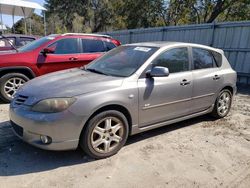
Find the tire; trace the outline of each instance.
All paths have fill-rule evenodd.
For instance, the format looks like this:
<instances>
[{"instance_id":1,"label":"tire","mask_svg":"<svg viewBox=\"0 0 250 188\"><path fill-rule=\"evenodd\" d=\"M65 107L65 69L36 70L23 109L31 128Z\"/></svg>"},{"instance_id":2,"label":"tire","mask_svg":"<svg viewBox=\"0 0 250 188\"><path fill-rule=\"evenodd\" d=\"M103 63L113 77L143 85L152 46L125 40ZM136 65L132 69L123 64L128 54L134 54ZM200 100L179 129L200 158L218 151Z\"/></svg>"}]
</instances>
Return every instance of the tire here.
<instances>
[{"instance_id":1,"label":"tire","mask_svg":"<svg viewBox=\"0 0 250 188\"><path fill-rule=\"evenodd\" d=\"M215 103L214 108L211 114L213 117L218 118L222 118L226 116L229 112L231 107L232 101L232 93L227 89L225 89L221 91L218 96Z\"/></svg>"},{"instance_id":2,"label":"tire","mask_svg":"<svg viewBox=\"0 0 250 188\"><path fill-rule=\"evenodd\" d=\"M13 98L13 97L16 92L23 84L29 80L30 79L26 76L20 73L8 73L0 78L0 98L5 102L10 102ZM14 84L15 82L15 86Z\"/></svg>"},{"instance_id":3,"label":"tire","mask_svg":"<svg viewBox=\"0 0 250 188\"><path fill-rule=\"evenodd\" d=\"M98 159L106 158L111 156L117 153L123 146L126 142L128 136L129 128L127 120L125 116L120 112L113 110L108 110L110 111L105 111L98 114L91 119L86 125L82 132L80 140L80 145L84 152L93 158Z\"/></svg>"}]
</instances>

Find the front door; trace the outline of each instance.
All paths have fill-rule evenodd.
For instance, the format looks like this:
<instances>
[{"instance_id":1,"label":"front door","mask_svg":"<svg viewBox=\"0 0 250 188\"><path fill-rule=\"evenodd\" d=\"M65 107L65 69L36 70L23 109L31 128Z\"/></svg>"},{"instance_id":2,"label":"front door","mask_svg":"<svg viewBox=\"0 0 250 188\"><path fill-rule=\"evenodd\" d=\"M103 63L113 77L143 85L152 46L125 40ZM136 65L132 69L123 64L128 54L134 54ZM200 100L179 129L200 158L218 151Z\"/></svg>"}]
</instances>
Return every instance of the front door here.
<instances>
[{"instance_id":1,"label":"front door","mask_svg":"<svg viewBox=\"0 0 250 188\"><path fill-rule=\"evenodd\" d=\"M79 47L79 40L76 38L66 38L57 41L49 46L50 48L54 49L54 53L47 54L45 55L41 53L39 55L37 61L37 66L43 74L45 74L51 72L62 70L81 66L81 63L79 61L80 48Z\"/></svg>"},{"instance_id":2,"label":"front door","mask_svg":"<svg viewBox=\"0 0 250 188\"><path fill-rule=\"evenodd\" d=\"M158 123L180 117L190 114L190 106L192 102L192 94L193 84L192 73L190 70L190 66L188 50L185 46L181 48L177 48L171 49L166 51L161 54L153 61L152 66L157 66L168 67L170 74L166 77L141 78L138 80L139 96L139 126L142 127L156 123Z\"/></svg>"}]
</instances>

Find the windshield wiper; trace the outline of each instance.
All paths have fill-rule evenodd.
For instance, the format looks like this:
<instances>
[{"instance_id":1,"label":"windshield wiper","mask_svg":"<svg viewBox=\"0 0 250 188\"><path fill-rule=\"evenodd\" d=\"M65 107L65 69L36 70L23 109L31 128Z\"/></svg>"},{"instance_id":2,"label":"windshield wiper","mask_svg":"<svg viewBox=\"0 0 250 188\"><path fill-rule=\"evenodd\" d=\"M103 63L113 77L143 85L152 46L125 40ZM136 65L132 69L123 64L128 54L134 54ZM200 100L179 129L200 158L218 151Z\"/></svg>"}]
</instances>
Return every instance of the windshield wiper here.
<instances>
[{"instance_id":1,"label":"windshield wiper","mask_svg":"<svg viewBox=\"0 0 250 188\"><path fill-rule=\"evenodd\" d=\"M95 73L106 75L109 75L105 73L96 69L92 68L85 68L85 70Z\"/></svg>"},{"instance_id":2,"label":"windshield wiper","mask_svg":"<svg viewBox=\"0 0 250 188\"><path fill-rule=\"evenodd\" d=\"M0 36L5 39L7 40L7 41L11 46L12 47L16 50L17 53L18 51L18 50L7 37L3 36L1 32Z\"/></svg>"}]
</instances>

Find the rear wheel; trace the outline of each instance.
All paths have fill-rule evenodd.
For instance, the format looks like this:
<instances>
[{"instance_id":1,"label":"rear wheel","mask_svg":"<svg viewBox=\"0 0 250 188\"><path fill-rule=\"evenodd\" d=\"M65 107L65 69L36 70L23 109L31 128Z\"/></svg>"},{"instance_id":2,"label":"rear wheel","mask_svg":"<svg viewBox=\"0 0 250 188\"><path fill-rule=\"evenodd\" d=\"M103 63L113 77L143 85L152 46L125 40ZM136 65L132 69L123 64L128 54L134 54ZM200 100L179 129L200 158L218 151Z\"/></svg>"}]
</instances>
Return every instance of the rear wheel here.
<instances>
[{"instance_id":1,"label":"rear wheel","mask_svg":"<svg viewBox=\"0 0 250 188\"><path fill-rule=\"evenodd\" d=\"M16 92L23 84L29 80L30 79L26 76L20 73L10 73L5 75L0 78L0 95L1 99L5 101L6 102L10 102L13 98Z\"/></svg>"},{"instance_id":2,"label":"rear wheel","mask_svg":"<svg viewBox=\"0 0 250 188\"><path fill-rule=\"evenodd\" d=\"M83 130L80 141L80 145L85 152L90 156L97 159L105 158L113 155L117 153L122 147L125 143L127 139L128 135L128 123L126 117L120 112L112 110L102 112L91 119L87 124L85 129Z\"/></svg>"},{"instance_id":3,"label":"rear wheel","mask_svg":"<svg viewBox=\"0 0 250 188\"><path fill-rule=\"evenodd\" d=\"M226 116L229 112L231 107L232 99L232 95L230 91L226 89L225 89L220 92L218 97L217 98L215 103L214 108L211 114L215 117L218 118L222 118Z\"/></svg>"}]
</instances>

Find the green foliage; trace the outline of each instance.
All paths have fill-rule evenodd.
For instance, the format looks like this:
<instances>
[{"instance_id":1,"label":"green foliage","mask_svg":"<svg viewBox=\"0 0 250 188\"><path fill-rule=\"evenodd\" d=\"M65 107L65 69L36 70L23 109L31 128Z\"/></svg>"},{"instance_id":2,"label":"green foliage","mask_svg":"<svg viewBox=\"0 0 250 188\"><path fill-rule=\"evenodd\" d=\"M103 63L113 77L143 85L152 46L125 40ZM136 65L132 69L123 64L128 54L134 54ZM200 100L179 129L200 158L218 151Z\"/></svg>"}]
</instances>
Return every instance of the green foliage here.
<instances>
[{"instance_id":1,"label":"green foliage","mask_svg":"<svg viewBox=\"0 0 250 188\"><path fill-rule=\"evenodd\" d=\"M30 32L30 27L31 29L31 33L37 35L43 35L44 33L44 29L43 18L40 16L34 13L35 14L32 14L30 18L26 18L26 25L27 33L25 31L25 23L24 18L23 18L16 22L12 28L12 31L13 33L15 29L15 33L19 34L29 34Z\"/></svg>"},{"instance_id":2,"label":"green foliage","mask_svg":"<svg viewBox=\"0 0 250 188\"><path fill-rule=\"evenodd\" d=\"M250 0L167 0L88 0L66 0L62 1L56 0L46 0L45 6L48 10L46 13L47 29L48 33L81 32L95 32L115 30L125 29L140 28L174 25L193 24L227 21L250 20ZM34 14L32 16L32 33L43 35L43 18ZM21 20L15 24L16 31L19 33L24 33L24 24L23 20Z\"/></svg>"}]
</instances>

